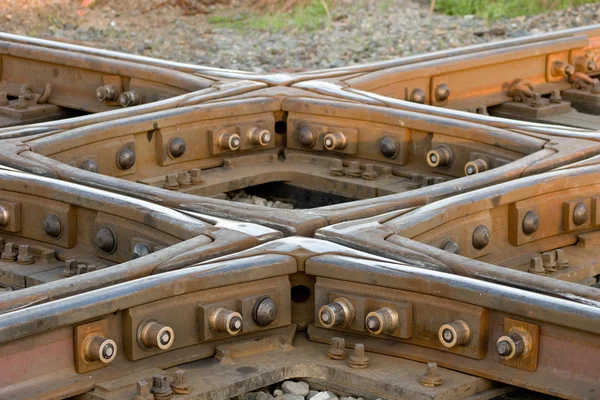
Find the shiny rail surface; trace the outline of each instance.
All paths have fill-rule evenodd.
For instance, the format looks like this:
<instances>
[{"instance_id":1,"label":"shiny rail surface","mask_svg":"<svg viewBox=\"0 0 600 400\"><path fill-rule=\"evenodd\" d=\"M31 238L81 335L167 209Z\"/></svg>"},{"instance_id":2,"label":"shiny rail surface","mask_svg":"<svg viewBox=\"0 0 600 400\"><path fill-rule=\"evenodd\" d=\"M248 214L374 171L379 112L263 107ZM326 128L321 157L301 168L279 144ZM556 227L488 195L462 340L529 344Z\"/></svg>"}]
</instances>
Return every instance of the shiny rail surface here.
<instances>
[{"instance_id":1,"label":"shiny rail surface","mask_svg":"<svg viewBox=\"0 0 600 400\"><path fill-rule=\"evenodd\" d=\"M298 379L366 399L490 399L518 387L568 399L592 399L600 396L600 265L598 261L600 217L600 123L600 25L358 66L290 74L261 74L186 64L0 33L0 399L38 399L119 400L256 398L259 389Z\"/></svg>"}]
</instances>

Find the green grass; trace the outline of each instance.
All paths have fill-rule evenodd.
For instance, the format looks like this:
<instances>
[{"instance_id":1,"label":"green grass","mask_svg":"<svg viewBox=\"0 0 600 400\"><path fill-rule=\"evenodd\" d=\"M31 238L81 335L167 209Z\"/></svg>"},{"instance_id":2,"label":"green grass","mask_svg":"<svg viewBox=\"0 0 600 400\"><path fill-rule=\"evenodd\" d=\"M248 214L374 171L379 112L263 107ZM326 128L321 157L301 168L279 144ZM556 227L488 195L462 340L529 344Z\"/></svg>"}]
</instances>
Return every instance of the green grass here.
<instances>
[{"instance_id":1,"label":"green grass","mask_svg":"<svg viewBox=\"0 0 600 400\"><path fill-rule=\"evenodd\" d=\"M208 17L208 22L214 25L233 29L246 30L252 30L279 31L284 29L311 30L315 30L328 24L329 20L325 8L320 0L312 0L305 6L299 6L288 12L282 13L264 12L262 13L250 11L232 16L215 15ZM331 0L327 2L331 10Z\"/></svg>"},{"instance_id":2,"label":"green grass","mask_svg":"<svg viewBox=\"0 0 600 400\"><path fill-rule=\"evenodd\" d=\"M476 15L483 18L492 19L508 18L527 15L538 14L554 10L563 9L573 6L597 2L593 0L436 0L436 11L451 15Z\"/></svg>"}]
</instances>

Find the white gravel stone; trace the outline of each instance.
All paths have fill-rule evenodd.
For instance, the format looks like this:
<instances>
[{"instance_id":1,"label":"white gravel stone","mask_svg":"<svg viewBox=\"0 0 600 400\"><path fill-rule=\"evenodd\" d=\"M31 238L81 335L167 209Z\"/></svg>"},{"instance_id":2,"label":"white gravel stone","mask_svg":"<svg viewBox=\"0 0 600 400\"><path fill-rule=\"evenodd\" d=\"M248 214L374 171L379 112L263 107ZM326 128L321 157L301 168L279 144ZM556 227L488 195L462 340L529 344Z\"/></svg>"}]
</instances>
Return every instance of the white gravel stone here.
<instances>
[{"instance_id":1,"label":"white gravel stone","mask_svg":"<svg viewBox=\"0 0 600 400\"><path fill-rule=\"evenodd\" d=\"M309 400L317 394L319 393L318 391L314 390L309 390L309 394L306 396L306 400Z\"/></svg>"},{"instance_id":2,"label":"white gravel stone","mask_svg":"<svg viewBox=\"0 0 600 400\"><path fill-rule=\"evenodd\" d=\"M263 392L259 392L257 396L256 400L273 400L274 398L271 394Z\"/></svg>"},{"instance_id":3,"label":"white gravel stone","mask_svg":"<svg viewBox=\"0 0 600 400\"><path fill-rule=\"evenodd\" d=\"M287 393L282 396L282 398L285 400L304 400L304 396L300 395L296 395Z\"/></svg>"},{"instance_id":4,"label":"white gravel stone","mask_svg":"<svg viewBox=\"0 0 600 400\"><path fill-rule=\"evenodd\" d=\"M279 396L283 396L284 394L284 392L280 389L276 389L275 391L274 389L273 396L277 397Z\"/></svg>"},{"instance_id":5,"label":"white gravel stone","mask_svg":"<svg viewBox=\"0 0 600 400\"><path fill-rule=\"evenodd\" d=\"M304 397L304 396L308 395L309 391L309 384L305 382L300 381L300 382L289 381L285 381L282 385L282 389L286 394L290 394ZM296 399L288 399L291 400L298 400Z\"/></svg>"},{"instance_id":6,"label":"white gravel stone","mask_svg":"<svg viewBox=\"0 0 600 400\"><path fill-rule=\"evenodd\" d=\"M323 391L321 392L320 392L314 396L313 396L311 400L339 400L337 396L333 393L329 391Z\"/></svg>"}]
</instances>

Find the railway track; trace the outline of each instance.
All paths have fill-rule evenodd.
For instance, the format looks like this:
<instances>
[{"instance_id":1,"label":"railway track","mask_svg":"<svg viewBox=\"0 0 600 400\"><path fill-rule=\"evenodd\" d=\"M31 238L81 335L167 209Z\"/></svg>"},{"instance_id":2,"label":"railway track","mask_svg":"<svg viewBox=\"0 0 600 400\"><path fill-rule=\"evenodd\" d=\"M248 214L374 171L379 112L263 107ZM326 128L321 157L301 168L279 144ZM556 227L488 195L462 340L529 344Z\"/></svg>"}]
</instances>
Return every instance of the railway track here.
<instances>
[{"instance_id":1,"label":"railway track","mask_svg":"<svg viewBox=\"0 0 600 400\"><path fill-rule=\"evenodd\" d=\"M598 180L600 101L600 27L591 27L359 66L291 74L259 74L184 64L5 34L0 37L0 398L106 400L273 398L270 393L285 380L304 380L342 396L354 395L369 399L490 399L519 388L564 398L600 398L600 267L597 261L600 187ZM288 392L276 400L301 400Z\"/></svg>"}]
</instances>

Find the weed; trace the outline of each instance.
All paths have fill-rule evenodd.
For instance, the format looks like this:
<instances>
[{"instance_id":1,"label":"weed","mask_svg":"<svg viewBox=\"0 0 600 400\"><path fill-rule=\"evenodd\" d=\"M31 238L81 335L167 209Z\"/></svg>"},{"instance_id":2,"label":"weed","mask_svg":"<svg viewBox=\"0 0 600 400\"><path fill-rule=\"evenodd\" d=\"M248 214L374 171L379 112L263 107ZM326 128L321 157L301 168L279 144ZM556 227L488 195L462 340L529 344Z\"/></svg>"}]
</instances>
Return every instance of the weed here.
<instances>
[{"instance_id":1,"label":"weed","mask_svg":"<svg viewBox=\"0 0 600 400\"><path fill-rule=\"evenodd\" d=\"M451 15L476 15L488 19L510 18L519 16L537 14L554 10L562 9L578 5L596 2L593 0L436 0L436 10L443 13Z\"/></svg>"}]
</instances>

